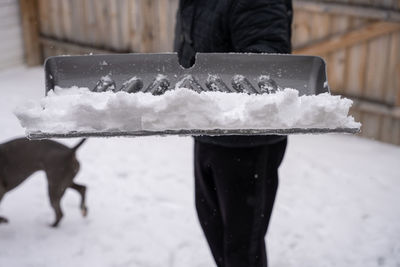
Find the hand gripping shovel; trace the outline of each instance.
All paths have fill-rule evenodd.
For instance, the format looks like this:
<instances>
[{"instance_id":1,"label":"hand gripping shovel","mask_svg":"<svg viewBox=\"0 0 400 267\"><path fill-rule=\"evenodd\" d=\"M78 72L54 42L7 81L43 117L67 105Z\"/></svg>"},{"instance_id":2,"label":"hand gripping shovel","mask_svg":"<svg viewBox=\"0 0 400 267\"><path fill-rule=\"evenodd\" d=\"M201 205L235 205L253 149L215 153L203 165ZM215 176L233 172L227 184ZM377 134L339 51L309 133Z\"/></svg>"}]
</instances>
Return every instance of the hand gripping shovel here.
<instances>
[{"instance_id":1,"label":"hand gripping shovel","mask_svg":"<svg viewBox=\"0 0 400 267\"><path fill-rule=\"evenodd\" d=\"M74 86L89 88L92 92L99 92L110 91L114 92L123 91L134 94L141 92L156 95L163 95L167 91L183 87L199 93L206 91L216 91L228 93L265 94L272 94L284 88L293 88L298 90L300 95L317 95L323 93L329 93L326 74L326 66L323 59L313 56L285 55L270 54L200 53L196 54L196 62L193 67L186 69L179 65L177 54L172 53L162 54L124 54L73 56L55 56L47 59L45 65L46 94L57 86L63 88L68 88ZM28 137L32 139L70 137L107 136L176 135L225 135L240 134L244 135L310 133L327 133L331 132L350 133L355 133L359 132L359 127L350 127L346 127L306 128L239 128L231 127L227 129L196 129L128 130L101 130L58 132L35 131L28 133Z\"/></svg>"}]
</instances>

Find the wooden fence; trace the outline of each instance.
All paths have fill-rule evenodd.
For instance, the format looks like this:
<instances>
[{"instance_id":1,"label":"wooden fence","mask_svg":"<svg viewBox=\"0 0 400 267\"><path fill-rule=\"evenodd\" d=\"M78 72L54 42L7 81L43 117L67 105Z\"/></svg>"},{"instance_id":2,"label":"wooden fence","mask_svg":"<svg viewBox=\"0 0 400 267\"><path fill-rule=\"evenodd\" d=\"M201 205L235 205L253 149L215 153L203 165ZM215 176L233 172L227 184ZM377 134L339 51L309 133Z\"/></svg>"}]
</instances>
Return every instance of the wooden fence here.
<instances>
[{"instance_id":1,"label":"wooden fence","mask_svg":"<svg viewBox=\"0 0 400 267\"><path fill-rule=\"evenodd\" d=\"M400 145L400 7L400 1L396 0L380 1L363 0L345 1L310 1L294 1L295 6L293 46L297 54L310 54L322 56L328 63L328 80L333 93L340 94L353 99L355 103L351 111L358 121L363 123L361 135L391 143Z\"/></svg>"},{"instance_id":2,"label":"wooden fence","mask_svg":"<svg viewBox=\"0 0 400 267\"><path fill-rule=\"evenodd\" d=\"M400 145L400 0L326 0L322 1L302 0L294 0L293 48L296 54L320 55L327 61L329 83L333 93L352 98L355 103L351 112L363 125L361 135L391 143ZM176 10L178 5L178 0L20 0L24 28L25 46L28 64L40 64L46 56L62 54L77 54L121 52L157 52L172 51Z\"/></svg>"},{"instance_id":3,"label":"wooden fence","mask_svg":"<svg viewBox=\"0 0 400 267\"><path fill-rule=\"evenodd\" d=\"M21 29L19 9L17 0L0 0L0 36L2 37L2 41L0 43L0 70L6 69L13 66L22 64L24 60L23 55L24 52L23 47L23 43L21 35Z\"/></svg>"},{"instance_id":4,"label":"wooden fence","mask_svg":"<svg viewBox=\"0 0 400 267\"><path fill-rule=\"evenodd\" d=\"M30 56L34 59L32 65L38 64L42 59L52 55L71 54L141 52L163 52L172 50L175 16L179 0L20 0L20 5L23 12L23 19L30 22L26 32L36 32L38 41L30 42L27 37L28 44L40 43L40 48L27 48L36 56Z\"/></svg>"}]
</instances>

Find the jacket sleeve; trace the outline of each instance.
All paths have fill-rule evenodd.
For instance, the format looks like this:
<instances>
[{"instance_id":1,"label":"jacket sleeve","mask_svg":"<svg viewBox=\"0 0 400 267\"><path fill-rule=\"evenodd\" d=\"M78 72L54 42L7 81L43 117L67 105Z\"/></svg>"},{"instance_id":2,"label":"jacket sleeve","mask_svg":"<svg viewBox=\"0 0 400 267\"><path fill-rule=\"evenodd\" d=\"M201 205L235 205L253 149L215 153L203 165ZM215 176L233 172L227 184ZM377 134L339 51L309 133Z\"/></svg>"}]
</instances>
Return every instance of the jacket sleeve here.
<instances>
[{"instance_id":1,"label":"jacket sleeve","mask_svg":"<svg viewBox=\"0 0 400 267\"><path fill-rule=\"evenodd\" d=\"M285 4L285 0L237 0L233 3L229 18L230 32L232 43L235 52L276 53L291 53L291 47L290 41L291 13Z\"/></svg>"}]
</instances>

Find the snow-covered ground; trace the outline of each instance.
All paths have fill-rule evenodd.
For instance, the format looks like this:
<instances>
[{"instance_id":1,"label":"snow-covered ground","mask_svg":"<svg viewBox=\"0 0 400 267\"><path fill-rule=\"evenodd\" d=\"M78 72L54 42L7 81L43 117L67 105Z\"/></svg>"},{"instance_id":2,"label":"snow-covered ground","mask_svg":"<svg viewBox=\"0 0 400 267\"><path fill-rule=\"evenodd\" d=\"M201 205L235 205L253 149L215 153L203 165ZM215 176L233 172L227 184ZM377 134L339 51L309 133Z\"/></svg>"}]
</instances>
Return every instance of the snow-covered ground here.
<instances>
[{"instance_id":1,"label":"snow-covered ground","mask_svg":"<svg viewBox=\"0 0 400 267\"><path fill-rule=\"evenodd\" d=\"M48 227L54 216L48 200L45 177L42 172L36 173L14 191L7 193L0 205L0 213L10 220L9 224L0 226L0 266L145 266L204 267L213 266L212 258L198 223L194 207L193 194L192 139L180 137L143 137L131 138L91 139L77 151L82 167L75 181L88 185L88 218L82 218L78 209L79 197L74 191L67 191L62 202L65 216L57 230ZM400 148L393 146L348 135L290 136L287 154L280 170L280 186L276 204L267 238L270 267L280 267L338 266L345 267L400 266ZM0 143L24 133L11 111L21 101L28 99L38 99L44 95L43 69L39 68L30 69L20 68L0 73ZM59 140L70 145L79 140Z\"/></svg>"}]
</instances>

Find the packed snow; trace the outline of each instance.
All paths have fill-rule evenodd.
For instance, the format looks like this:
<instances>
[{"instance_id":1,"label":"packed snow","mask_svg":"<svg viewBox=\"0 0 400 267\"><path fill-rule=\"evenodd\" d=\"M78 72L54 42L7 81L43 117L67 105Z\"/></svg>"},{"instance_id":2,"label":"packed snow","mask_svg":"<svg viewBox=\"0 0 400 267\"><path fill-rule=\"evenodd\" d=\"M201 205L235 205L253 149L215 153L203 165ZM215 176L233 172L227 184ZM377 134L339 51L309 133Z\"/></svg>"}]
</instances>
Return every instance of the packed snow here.
<instances>
[{"instance_id":1,"label":"packed snow","mask_svg":"<svg viewBox=\"0 0 400 267\"><path fill-rule=\"evenodd\" d=\"M36 173L20 186L5 195L0 205L0 214L8 218L10 224L0 225L0 266L24 267L29 266L53 267L81 266L184 267L206 267L215 266L198 222L194 206L193 173L193 142L191 137L143 137L139 138L91 138L78 151L81 169L75 181L88 186L88 218L82 218L79 209L79 195L70 189L63 197L62 205L65 215L58 229L48 227L54 218L47 196L47 183L43 172ZM348 135L331 135L302 135L290 137L287 152L280 170L280 185L267 237L268 255L270 267L335 267L400 267L400 172L400 147ZM24 132L12 112L16 105L29 99L37 101L44 95L43 68L30 69L20 68L0 73L0 116L1 120L0 137L1 142L22 136ZM57 140L70 146L77 144L78 140Z\"/></svg>"},{"instance_id":2,"label":"packed snow","mask_svg":"<svg viewBox=\"0 0 400 267\"><path fill-rule=\"evenodd\" d=\"M208 92L198 93L190 89L180 88L168 91L162 95L155 95L140 92L132 94L123 91L117 92L108 91L104 92L92 92L87 88L72 87L67 89L57 87L39 101L29 101L16 109L15 113L28 133L41 131L47 133L66 133L71 131L86 132L127 131L152 131L202 129L259 129L326 128L330 129L343 128L360 128L360 124L354 121L353 117L347 115L352 104L351 100L331 95L327 93L308 96L299 96L299 91L292 89L285 89L272 94L259 94Z\"/></svg>"}]
</instances>

